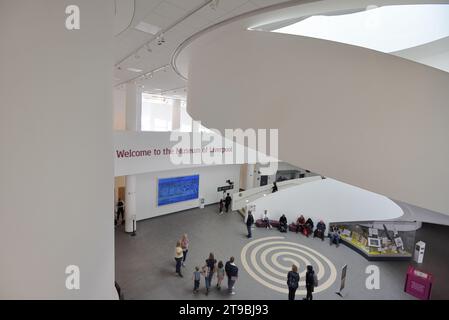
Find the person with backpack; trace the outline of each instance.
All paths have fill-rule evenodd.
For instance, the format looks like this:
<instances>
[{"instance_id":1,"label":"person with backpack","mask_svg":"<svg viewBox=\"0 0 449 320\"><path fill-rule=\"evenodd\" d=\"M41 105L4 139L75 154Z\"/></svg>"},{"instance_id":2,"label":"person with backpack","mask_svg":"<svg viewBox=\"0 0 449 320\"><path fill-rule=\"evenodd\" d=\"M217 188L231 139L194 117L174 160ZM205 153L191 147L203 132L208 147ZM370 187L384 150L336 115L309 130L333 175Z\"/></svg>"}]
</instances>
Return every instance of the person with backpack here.
<instances>
[{"instance_id":1,"label":"person with backpack","mask_svg":"<svg viewBox=\"0 0 449 320\"><path fill-rule=\"evenodd\" d=\"M313 266L309 265L307 266L306 279L306 289L307 293L306 298L303 299L306 300L313 300L313 295L314 289L317 285L318 287L318 282L317 277L314 270L313 271Z\"/></svg>"},{"instance_id":2,"label":"person with backpack","mask_svg":"<svg viewBox=\"0 0 449 320\"><path fill-rule=\"evenodd\" d=\"M288 272L287 279L287 284L289 291L288 300L292 301L295 300L295 294L299 283L300 277L298 273L298 268L296 265L292 265L292 270Z\"/></svg>"},{"instance_id":3,"label":"person with backpack","mask_svg":"<svg viewBox=\"0 0 449 320\"><path fill-rule=\"evenodd\" d=\"M246 222L247 229L248 233L247 238L251 238L252 236L252 226L254 223L254 218L251 212L252 211L248 211L248 214Z\"/></svg>"}]
</instances>

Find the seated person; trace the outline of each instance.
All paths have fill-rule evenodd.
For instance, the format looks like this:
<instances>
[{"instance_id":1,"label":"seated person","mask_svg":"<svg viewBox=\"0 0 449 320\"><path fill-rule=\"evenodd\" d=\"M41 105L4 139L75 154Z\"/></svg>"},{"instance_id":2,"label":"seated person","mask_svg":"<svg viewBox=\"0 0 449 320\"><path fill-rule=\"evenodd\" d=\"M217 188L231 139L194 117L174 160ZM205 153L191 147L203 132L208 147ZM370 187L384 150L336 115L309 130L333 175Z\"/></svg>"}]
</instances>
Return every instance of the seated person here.
<instances>
[{"instance_id":1,"label":"seated person","mask_svg":"<svg viewBox=\"0 0 449 320\"><path fill-rule=\"evenodd\" d=\"M320 220L316 227L316 230L314 232L314 238L317 237L321 238L322 240L323 241L324 241L324 237L326 228L325 222L324 224L323 220Z\"/></svg>"},{"instance_id":2,"label":"seated person","mask_svg":"<svg viewBox=\"0 0 449 320\"><path fill-rule=\"evenodd\" d=\"M297 219L296 224L296 233L301 232L303 232L303 230L305 223L305 219L303 215L302 215Z\"/></svg>"},{"instance_id":3,"label":"seated person","mask_svg":"<svg viewBox=\"0 0 449 320\"><path fill-rule=\"evenodd\" d=\"M333 226L330 229L329 235L330 239L330 244L331 246L334 242L338 248L339 245L340 239L340 231L337 227Z\"/></svg>"},{"instance_id":4,"label":"seated person","mask_svg":"<svg viewBox=\"0 0 449 320\"><path fill-rule=\"evenodd\" d=\"M270 223L269 218L267 212L267 210L264 210L264 213L262 219L263 223L265 224L265 228L267 228L271 229L272 227Z\"/></svg>"},{"instance_id":5,"label":"seated person","mask_svg":"<svg viewBox=\"0 0 449 320\"><path fill-rule=\"evenodd\" d=\"M308 218L305 224L303 229L304 229L303 233L308 237L313 232L314 224L310 217Z\"/></svg>"},{"instance_id":6,"label":"seated person","mask_svg":"<svg viewBox=\"0 0 449 320\"><path fill-rule=\"evenodd\" d=\"M279 228L280 232L287 232L288 225L287 223L287 219L284 214L283 214L280 219L279 222Z\"/></svg>"}]
</instances>

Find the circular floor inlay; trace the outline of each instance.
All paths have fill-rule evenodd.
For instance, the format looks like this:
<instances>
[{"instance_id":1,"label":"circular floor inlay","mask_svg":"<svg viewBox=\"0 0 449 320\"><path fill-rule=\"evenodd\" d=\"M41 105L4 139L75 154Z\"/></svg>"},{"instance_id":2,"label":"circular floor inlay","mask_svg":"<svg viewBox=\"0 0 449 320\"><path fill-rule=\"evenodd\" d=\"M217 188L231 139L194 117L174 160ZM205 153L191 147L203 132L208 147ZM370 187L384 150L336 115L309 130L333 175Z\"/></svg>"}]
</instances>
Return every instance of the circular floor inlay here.
<instances>
[{"instance_id":1,"label":"circular floor inlay","mask_svg":"<svg viewBox=\"0 0 449 320\"><path fill-rule=\"evenodd\" d=\"M298 243L286 241L284 237L266 237L249 242L242 250L241 255L242 263L246 271L257 281L263 285L271 289L281 293L288 293L288 288L286 282L287 274L293 264L297 265L299 269L300 279L299 287L296 293L298 295L305 295L305 280L306 266L310 264L313 266L318 278L318 286L315 288L315 292L320 292L329 288L335 281L337 276L337 272L333 263L327 258L315 250Z\"/></svg>"}]
</instances>

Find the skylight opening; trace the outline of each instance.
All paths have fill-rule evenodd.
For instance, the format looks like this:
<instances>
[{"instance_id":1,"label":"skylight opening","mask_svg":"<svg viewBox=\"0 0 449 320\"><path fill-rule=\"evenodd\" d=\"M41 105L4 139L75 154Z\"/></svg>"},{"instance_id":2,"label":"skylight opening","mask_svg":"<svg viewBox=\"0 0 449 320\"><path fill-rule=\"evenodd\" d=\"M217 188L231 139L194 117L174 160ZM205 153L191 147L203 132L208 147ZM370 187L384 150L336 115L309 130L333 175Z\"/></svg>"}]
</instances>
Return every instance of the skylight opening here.
<instances>
[{"instance_id":1,"label":"skylight opening","mask_svg":"<svg viewBox=\"0 0 449 320\"><path fill-rule=\"evenodd\" d=\"M367 10L355 13L333 16L313 16L292 24L272 31L273 32L304 36L333 41L367 48L385 53L389 53L423 45L449 36L449 4L427 4L425 5L404 5L377 7L368 7Z\"/></svg>"}]
</instances>

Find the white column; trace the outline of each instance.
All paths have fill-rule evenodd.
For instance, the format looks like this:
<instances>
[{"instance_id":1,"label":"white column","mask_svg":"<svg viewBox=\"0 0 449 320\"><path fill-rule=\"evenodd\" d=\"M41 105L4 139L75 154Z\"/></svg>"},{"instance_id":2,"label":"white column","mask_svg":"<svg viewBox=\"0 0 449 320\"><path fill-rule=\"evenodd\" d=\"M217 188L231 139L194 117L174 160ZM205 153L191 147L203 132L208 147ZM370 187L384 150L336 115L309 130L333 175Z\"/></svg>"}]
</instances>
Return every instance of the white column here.
<instances>
[{"instance_id":1,"label":"white column","mask_svg":"<svg viewBox=\"0 0 449 320\"><path fill-rule=\"evenodd\" d=\"M181 101L179 100L174 100L173 104L172 113L172 131L179 130L181 126Z\"/></svg>"},{"instance_id":2,"label":"white column","mask_svg":"<svg viewBox=\"0 0 449 320\"><path fill-rule=\"evenodd\" d=\"M255 176L254 174L255 168L255 164L244 164L245 168L243 171L244 176L242 188L246 190L248 190L254 188L254 180Z\"/></svg>"},{"instance_id":3,"label":"white column","mask_svg":"<svg viewBox=\"0 0 449 320\"><path fill-rule=\"evenodd\" d=\"M69 1L51 0L0 1L0 98L0 148L1 152L0 169L0 299L34 299L90 300L118 298L114 283L113 172L112 107L113 24L114 10L110 0L73 0ZM80 8L80 29L67 30L65 21L75 22L77 14L64 14L69 4Z\"/></svg>"},{"instance_id":4,"label":"white column","mask_svg":"<svg viewBox=\"0 0 449 320\"><path fill-rule=\"evenodd\" d=\"M141 131L141 92L135 83L128 83L126 86L126 130L131 131ZM125 232L133 232L133 221L137 214L136 209L136 175L130 175L125 177L125 186L126 190L125 199Z\"/></svg>"}]
</instances>

